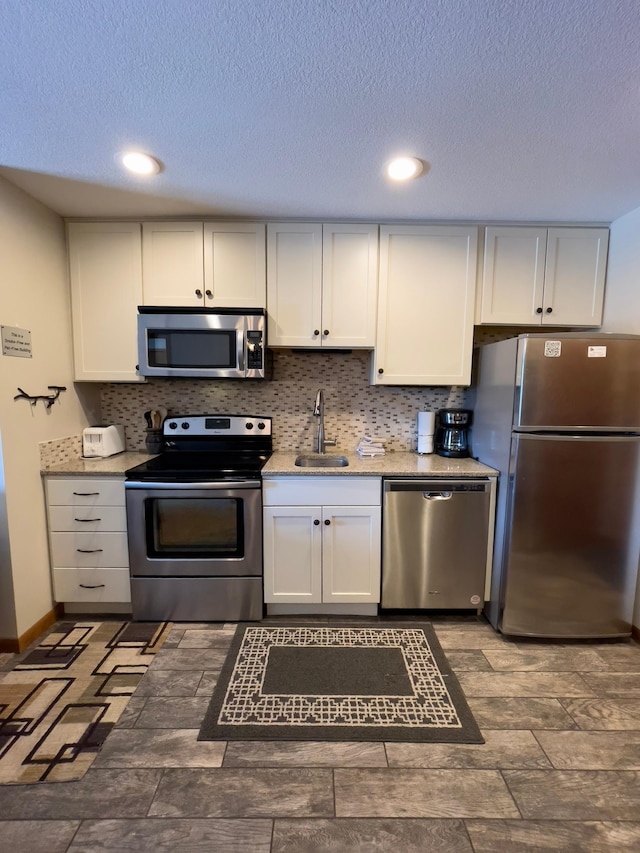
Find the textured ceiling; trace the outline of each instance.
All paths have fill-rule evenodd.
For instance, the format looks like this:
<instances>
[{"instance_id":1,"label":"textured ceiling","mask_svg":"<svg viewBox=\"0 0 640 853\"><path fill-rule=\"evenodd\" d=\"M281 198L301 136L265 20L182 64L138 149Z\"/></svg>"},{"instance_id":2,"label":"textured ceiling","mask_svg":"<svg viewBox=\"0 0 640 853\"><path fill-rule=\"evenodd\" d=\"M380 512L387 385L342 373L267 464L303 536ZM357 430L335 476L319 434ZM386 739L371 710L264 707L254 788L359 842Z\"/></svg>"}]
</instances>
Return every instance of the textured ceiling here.
<instances>
[{"instance_id":1,"label":"textured ceiling","mask_svg":"<svg viewBox=\"0 0 640 853\"><path fill-rule=\"evenodd\" d=\"M500 220L608 222L640 206L640 9L638 0L0 0L0 173L65 216L203 215L287 218L398 220ZM131 146L147 150L163 162L163 172L151 181L124 176L114 155ZM398 152L417 156L430 164L427 173L409 185L389 185L382 173L383 163Z\"/></svg>"}]
</instances>

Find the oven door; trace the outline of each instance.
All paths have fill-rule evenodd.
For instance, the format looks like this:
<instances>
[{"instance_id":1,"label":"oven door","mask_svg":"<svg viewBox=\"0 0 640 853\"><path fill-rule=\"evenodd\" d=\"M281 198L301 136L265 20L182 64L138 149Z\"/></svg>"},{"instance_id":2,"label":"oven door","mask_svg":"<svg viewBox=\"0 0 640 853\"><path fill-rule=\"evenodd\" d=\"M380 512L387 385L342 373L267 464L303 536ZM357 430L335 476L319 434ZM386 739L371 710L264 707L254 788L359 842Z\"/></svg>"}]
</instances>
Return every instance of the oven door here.
<instances>
[{"instance_id":1,"label":"oven door","mask_svg":"<svg viewBox=\"0 0 640 853\"><path fill-rule=\"evenodd\" d=\"M148 483L127 481L125 485L130 567L131 576L198 577L262 576L262 507L260 481L225 483Z\"/></svg>"}]
</instances>

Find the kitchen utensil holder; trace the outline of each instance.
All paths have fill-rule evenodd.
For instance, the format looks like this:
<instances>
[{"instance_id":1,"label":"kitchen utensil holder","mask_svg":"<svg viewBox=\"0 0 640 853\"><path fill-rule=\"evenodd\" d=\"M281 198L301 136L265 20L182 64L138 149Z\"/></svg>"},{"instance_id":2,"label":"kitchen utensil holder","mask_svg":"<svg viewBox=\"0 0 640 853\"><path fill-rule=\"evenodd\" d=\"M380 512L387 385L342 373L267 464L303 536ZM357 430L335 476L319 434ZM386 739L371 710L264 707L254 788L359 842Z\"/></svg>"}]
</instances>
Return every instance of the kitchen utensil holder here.
<instances>
[{"instance_id":1,"label":"kitchen utensil holder","mask_svg":"<svg viewBox=\"0 0 640 853\"><path fill-rule=\"evenodd\" d=\"M162 449L163 434L162 429L147 428L146 430L145 441L147 452L154 454L160 453Z\"/></svg>"}]
</instances>

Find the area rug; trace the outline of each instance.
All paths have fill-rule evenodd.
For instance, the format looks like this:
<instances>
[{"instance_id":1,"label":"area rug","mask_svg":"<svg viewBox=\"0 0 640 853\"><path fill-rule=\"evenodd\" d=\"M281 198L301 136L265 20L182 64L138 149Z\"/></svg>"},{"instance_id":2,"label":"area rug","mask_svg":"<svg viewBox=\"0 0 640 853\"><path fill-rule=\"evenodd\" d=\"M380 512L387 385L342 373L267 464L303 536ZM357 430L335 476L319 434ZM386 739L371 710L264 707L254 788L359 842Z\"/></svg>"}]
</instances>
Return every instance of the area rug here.
<instances>
[{"instance_id":1,"label":"area rug","mask_svg":"<svg viewBox=\"0 0 640 853\"><path fill-rule=\"evenodd\" d=\"M171 623L148 623L79 621L58 623L39 645L19 659L19 663L0 680L0 782L21 784L45 781L68 781L80 779L93 762L105 739L120 717L135 689L169 632Z\"/></svg>"},{"instance_id":2,"label":"area rug","mask_svg":"<svg viewBox=\"0 0 640 853\"><path fill-rule=\"evenodd\" d=\"M199 740L291 740L400 741L485 743L431 626L423 623L386 623L373 626L336 625L326 626L244 624L238 627L199 734Z\"/></svg>"}]
</instances>

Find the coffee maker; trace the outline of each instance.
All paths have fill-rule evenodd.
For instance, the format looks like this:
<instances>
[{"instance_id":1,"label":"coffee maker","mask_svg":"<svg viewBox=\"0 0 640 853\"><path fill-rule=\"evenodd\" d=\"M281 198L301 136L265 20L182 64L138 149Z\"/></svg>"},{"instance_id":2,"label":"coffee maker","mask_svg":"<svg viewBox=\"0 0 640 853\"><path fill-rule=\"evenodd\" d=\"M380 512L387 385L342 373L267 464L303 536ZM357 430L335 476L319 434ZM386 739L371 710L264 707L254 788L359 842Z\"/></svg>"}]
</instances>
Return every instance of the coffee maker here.
<instances>
[{"instance_id":1,"label":"coffee maker","mask_svg":"<svg viewBox=\"0 0 640 853\"><path fill-rule=\"evenodd\" d=\"M437 424L434 441L434 446L436 454L446 457L457 458L470 457L469 429L472 421L472 411L464 409L442 409L437 412Z\"/></svg>"}]
</instances>

